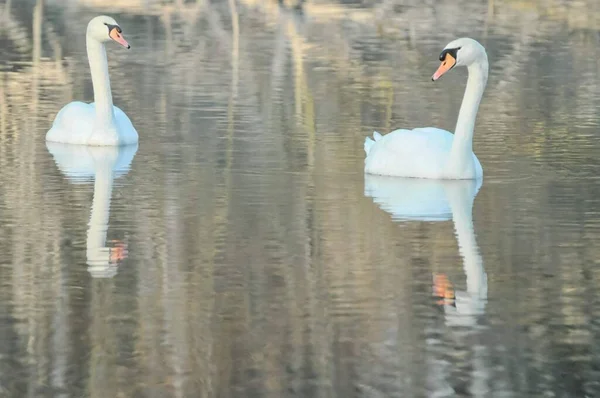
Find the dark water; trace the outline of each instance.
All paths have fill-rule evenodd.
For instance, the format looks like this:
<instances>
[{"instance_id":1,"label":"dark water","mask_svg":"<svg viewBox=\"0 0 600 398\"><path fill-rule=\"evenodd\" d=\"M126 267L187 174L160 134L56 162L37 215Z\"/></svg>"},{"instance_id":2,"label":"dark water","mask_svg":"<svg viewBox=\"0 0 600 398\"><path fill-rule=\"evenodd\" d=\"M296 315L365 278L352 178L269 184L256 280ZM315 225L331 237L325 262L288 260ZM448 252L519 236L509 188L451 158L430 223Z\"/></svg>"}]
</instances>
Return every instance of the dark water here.
<instances>
[{"instance_id":1,"label":"dark water","mask_svg":"<svg viewBox=\"0 0 600 398\"><path fill-rule=\"evenodd\" d=\"M46 1L42 13L34 1L0 1L0 323L0 397L600 397L600 179L600 78L600 8L595 2L469 1L347 3L344 7L309 1L301 12L266 1L187 2L177 7L151 2L143 9L97 1ZM484 168L484 184L402 181L363 176L363 138L374 130L433 126L453 130L467 74L458 68L434 84L429 80L444 44L464 34L480 40L487 48L492 70L475 129L474 148ZM133 49L108 48L114 102L129 115L141 136L138 149L70 151L46 146L44 136L58 110L70 100L93 100L83 33L90 17L108 12L118 20ZM407 217L406 209L418 210L418 217Z\"/></svg>"}]
</instances>

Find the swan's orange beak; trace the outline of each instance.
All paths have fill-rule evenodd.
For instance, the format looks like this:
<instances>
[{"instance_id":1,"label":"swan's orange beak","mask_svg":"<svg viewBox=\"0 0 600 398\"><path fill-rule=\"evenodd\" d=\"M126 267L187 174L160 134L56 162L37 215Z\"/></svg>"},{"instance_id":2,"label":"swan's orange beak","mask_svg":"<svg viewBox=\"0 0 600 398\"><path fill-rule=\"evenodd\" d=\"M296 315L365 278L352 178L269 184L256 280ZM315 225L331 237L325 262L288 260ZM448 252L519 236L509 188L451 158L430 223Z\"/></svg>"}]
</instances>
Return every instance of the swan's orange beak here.
<instances>
[{"instance_id":1,"label":"swan's orange beak","mask_svg":"<svg viewBox=\"0 0 600 398\"><path fill-rule=\"evenodd\" d=\"M111 39L120 44L124 47L128 49L130 48L130 46L123 36L121 30L117 25L110 30L109 35Z\"/></svg>"},{"instance_id":2,"label":"swan's orange beak","mask_svg":"<svg viewBox=\"0 0 600 398\"><path fill-rule=\"evenodd\" d=\"M446 53L444 59L437 70L433 75L432 77L432 81L436 81L438 79L447 72L456 64L456 60L450 53Z\"/></svg>"}]
</instances>

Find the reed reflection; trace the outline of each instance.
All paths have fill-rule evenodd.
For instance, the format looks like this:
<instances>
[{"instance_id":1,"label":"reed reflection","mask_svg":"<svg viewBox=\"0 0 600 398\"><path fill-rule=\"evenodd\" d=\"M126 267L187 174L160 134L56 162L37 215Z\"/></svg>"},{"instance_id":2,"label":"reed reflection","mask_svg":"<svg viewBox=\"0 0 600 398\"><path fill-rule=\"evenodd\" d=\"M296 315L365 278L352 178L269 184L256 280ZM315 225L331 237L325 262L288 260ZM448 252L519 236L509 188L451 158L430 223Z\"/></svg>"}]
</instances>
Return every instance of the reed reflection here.
<instances>
[{"instance_id":1,"label":"reed reflection","mask_svg":"<svg viewBox=\"0 0 600 398\"><path fill-rule=\"evenodd\" d=\"M109 278L116 275L118 264L127 257L127 244L119 241L113 241L113 247L106 247L106 239L109 221L113 183L115 179L127 174L138 148L137 144L128 146L116 147L93 147L62 144L47 142L47 149L52 155L59 169L72 184L89 183L93 178L94 184L94 192L86 243L86 253L88 270L94 278Z\"/></svg>"}]
</instances>

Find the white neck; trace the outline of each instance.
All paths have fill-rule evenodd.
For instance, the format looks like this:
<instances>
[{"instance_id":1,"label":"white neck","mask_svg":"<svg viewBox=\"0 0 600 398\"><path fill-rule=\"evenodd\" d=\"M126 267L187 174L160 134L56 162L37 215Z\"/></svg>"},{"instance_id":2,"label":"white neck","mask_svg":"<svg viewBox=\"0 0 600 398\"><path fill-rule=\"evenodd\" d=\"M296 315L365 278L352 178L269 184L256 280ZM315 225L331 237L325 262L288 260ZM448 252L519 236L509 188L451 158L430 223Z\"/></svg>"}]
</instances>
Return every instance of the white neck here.
<instances>
[{"instance_id":1,"label":"white neck","mask_svg":"<svg viewBox=\"0 0 600 398\"><path fill-rule=\"evenodd\" d=\"M87 248L87 261L89 266L102 268L109 265L109 250L105 247L108 225L114 175L112 168L112 163L108 161L104 161L99 164L96 170L93 199L89 225L86 244Z\"/></svg>"},{"instance_id":2,"label":"white neck","mask_svg":"<svg viewBox=\"0 0 600 398\"><path fill-rule=\"evenodd\" d=\"M113 104L111 91L106 52L104 44L93 38L87 35L86 40L88 59L90 67L93 85L97 127L108 129L114 126Z\"/></svg>"},{"instance_id":3,"label":"white neck","mask_svg":"<svg viewBox=\"0 0 600 398\"><path fill-rule=\"evenodd\" d=\"M470 296L472 300L473 307L477 308L485 305L484 301L487 296L487 277L483 267L483 260L479 252L474 229L472 217L472 209L475 196L476 183L469 181L453 181L446 186L446 192L452 212L454 225L461 257L463 257L463 265L466 276L467 292Z\"/></svg>"},{"instance_id":4,"label":"white neck","mask_svg":"<svg viewBox=\"0 0 600 398\"><path fill-rule=\"evenodd\" d=\"M488 78L488 61L487 56L484 51L477 61L468 66L468 79L455 130L448 169L451 174L465 175L474 173L474 164L472 158L472 142L476 117L479 106Z\"/></svg>"}]
</instances>

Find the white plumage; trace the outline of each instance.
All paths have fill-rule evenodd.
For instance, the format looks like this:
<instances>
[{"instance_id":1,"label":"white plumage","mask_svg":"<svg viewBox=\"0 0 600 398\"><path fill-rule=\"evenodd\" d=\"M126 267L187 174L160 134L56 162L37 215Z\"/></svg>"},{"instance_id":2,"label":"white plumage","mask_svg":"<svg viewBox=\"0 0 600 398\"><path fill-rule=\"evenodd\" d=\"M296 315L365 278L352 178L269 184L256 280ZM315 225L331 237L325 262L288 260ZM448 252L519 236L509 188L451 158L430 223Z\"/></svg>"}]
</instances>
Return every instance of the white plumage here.
<instances>
[{"instance_id":1,"label":"white plumage","mask_svg":"<svg viewBox=\"0 0 600 398\"><path fill-rule=\"evenodd\" d=\"M476 116L481 98L487 82L488 72L488 63L485 49L477 41L467 38L462 38L449 43L440 56L442 63L432 78L436 80L456 65L464 65L468 67L469 76L454 135L444 130L432 127L409 129L399 129L383 136L377 132L373 132L373 138L366 137L364 147L366 155L364 172L370 174L429 179L482 179L483 171L480 163L472 150L472 141Z\"/></svg>"}]
</instances>

